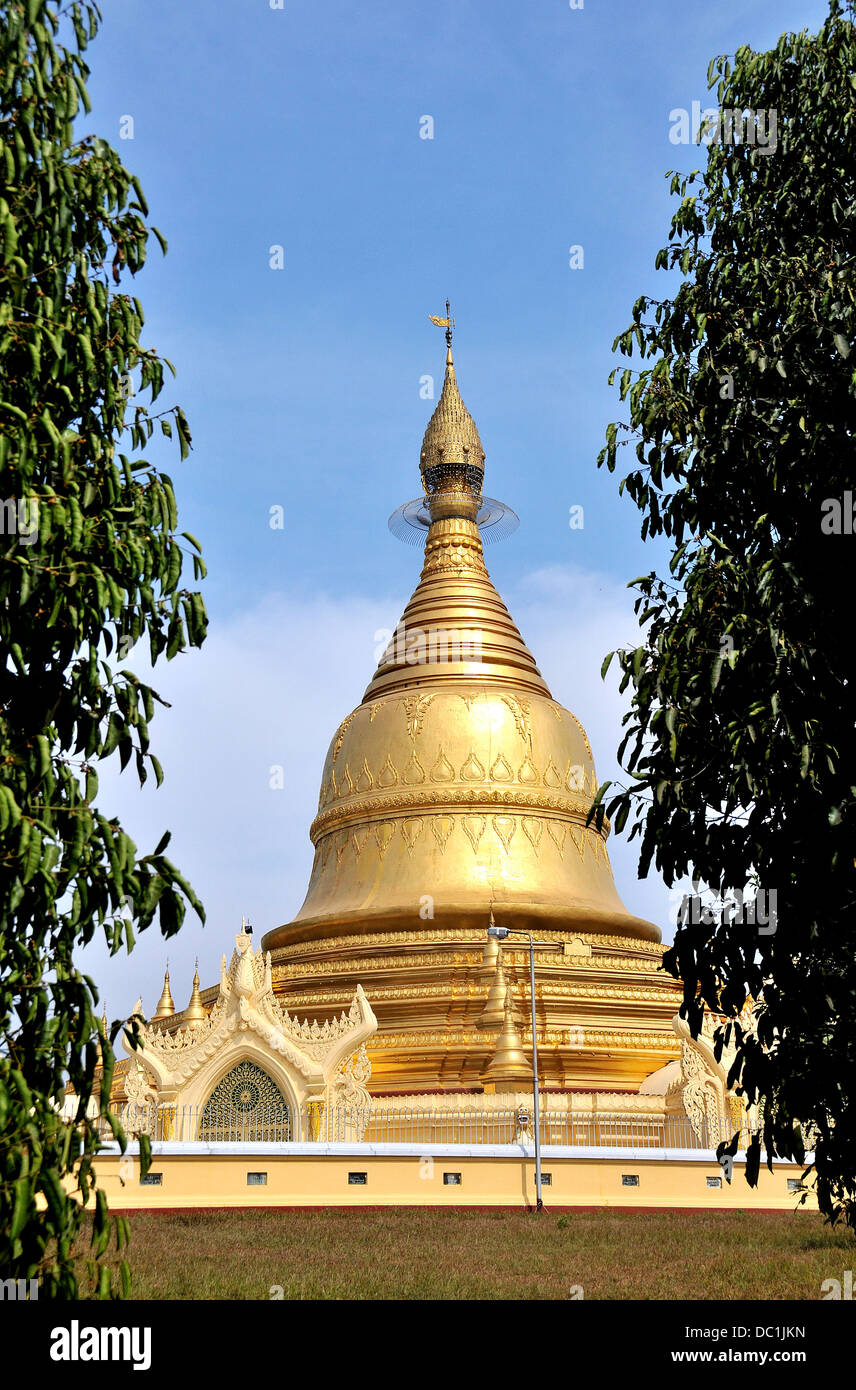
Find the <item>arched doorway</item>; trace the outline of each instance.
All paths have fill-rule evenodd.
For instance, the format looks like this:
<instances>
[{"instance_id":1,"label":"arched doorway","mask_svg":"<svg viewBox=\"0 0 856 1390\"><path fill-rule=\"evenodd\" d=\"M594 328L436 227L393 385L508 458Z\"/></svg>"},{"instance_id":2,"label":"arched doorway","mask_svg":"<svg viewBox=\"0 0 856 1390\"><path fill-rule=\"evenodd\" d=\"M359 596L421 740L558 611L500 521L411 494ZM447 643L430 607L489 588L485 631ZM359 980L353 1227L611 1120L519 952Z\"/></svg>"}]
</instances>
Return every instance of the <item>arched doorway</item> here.
<instances>
[{"instance_id":1,"label":"arched doorway","mask_svg":"<svg viewBox=\"0 0 856 1390\"><path fill-rule=\"evenodd\" d=\"M202 1110L198 1138L204 1142L288 1142L292 1137L292 1120L290 1107L274 1081L261 1067L245 1058L233 1067L214 1088Z\"/></svg>"}]
</instances>

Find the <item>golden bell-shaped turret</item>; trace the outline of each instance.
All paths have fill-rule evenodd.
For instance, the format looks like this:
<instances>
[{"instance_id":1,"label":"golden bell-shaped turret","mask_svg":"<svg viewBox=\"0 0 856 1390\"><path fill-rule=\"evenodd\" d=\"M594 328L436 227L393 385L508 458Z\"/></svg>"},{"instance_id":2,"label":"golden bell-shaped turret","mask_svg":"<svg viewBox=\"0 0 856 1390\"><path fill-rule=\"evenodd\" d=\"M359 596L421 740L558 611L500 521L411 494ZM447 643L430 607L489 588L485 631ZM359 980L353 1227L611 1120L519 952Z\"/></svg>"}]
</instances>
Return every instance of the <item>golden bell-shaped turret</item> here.
<instances>
[{"instance_id":1,"label":"golden bell-shaped turret","mask_svg":"<svg viewBox=\"0 0 856 1390\"><path fill-rule=\"evenodd\" d=\"M478 1020L478 1028L485 1030L499 1029L504 1022L508 995L508 989L501 954L499 953L496 959L493 979L484 1008Z\"/></svg>"},{"instance_id":2,"label":"golden bell-shaped turret","mask_svg":"<svg viewBox=\"0 0 856 1390\"><path fill-rule=\"evenodd\" d=\"M200 985L197 961L197 966L194 973L191 997L184 1014L184 1026L193 1028L197 1027L205 1021L207 1014L200 993Z\"/></svg>"},{"instance_id":3,"label":"golden bell-shaped turret","mask_svg":"<svg viewBox=\"0 0 856 1390\"><path fill-rule=\"evenodd\" d=\"M169 969L167 964L165 971L163 988L155 1011L152 1016L153 1020L161 1019L175 1014L175 1005L170 990Z\"/></svg>"},{"instance_id":4,"label":"golden bell-shaped turret","mask_svg":"<svg viewBox=\"0 0 856 1390\"><path fill-rule=\"evenodd\" d=\"M524 1050L523 1043L514 1019L512 998L510 992L505 997L503 1026L490 1060L480 1076L484 1085L493 1087L497 1092L517 1090L532 1083L532 1065Z\"/></svg>"}]
</instances>

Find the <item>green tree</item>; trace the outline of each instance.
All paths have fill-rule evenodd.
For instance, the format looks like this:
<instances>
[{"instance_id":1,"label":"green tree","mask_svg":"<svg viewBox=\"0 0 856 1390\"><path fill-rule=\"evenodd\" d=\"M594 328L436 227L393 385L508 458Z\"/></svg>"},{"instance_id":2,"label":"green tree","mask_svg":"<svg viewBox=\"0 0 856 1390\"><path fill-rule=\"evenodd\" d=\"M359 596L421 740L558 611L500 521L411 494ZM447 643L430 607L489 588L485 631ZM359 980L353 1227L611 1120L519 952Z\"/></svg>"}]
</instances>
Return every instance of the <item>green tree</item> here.
<instances>
[{"instance_id":1,"label":"green tree","mask_svg":"<svg viewBox=\"0 0 856 1390\"><path fill-rule=\"evenodd\" d=\"M685 984L682 1012L697 1033L705 1004L728 1020L717 1032L738 1045L731 1077L760 1115L748 1153L747 1178L756 1183L761 1151L803 1162L807 1141L815 1150L813 1182L826 1217L856 1223L856 726L852 580L856 536L847 533L856 483L856 309L856 28L835 0L819 33L784 34L772 52L739 51L712 61L707 78L723 117L705 127L706 169L671 181L681 200L656 263L685 277L670 300L639 299L616 349L649 360L641 369L619 368L621 399L629 401L629 423L610 425L598 463L614 471L621 446L635 446L636 463L620 484L643 513L642 536L665 536L671 548L670 574L634 579L643 645L619 653L622 688L632 692L619 759L632 780L627 787L601 786L593 813L640 838L640 876L655 862L670 885L687 873L717 894L709 913L694 913L680 925L664 966ZM753 925L728 902L731 892L747 888L776 897L775 920ZM736 1020L748 996L755 1004L757 1029L746 1029ZM754 112L737 142L737 119Z\"/></svg>"},{"instance_id":2,"label":"green tree","mask_svg":"<svg viewBox=\"0 0 856 1390\"><path fill-rule=\"evenodd\" d=\"M91 1167L99 1138L84 1109L93 1089L107 1112L113 1069L112 1043L124 1024L117 1020L106 1035L96 1016L97 990L74 966L75 952L103 930L112 952L126 948L155 917L167 937L179 929L189 902L204 917L193 891L163 854L169 837L142 857L119 823L98 812L96 764L116 755L123 770L132 759L140 780L163 777L147 733L158 695L121 664L136 640L147 638L152 661L201 644L207 623L201 596L181 587L183 563L172 482L137 454L158 427L187 454L191 436L178 406L154 415L147 408L162 390L165 361L140 342L144 316L139 301L117 287L144 265L149 232L143 191L107 142L91 136L75 139L74 117L89 110L83 54L101 22L96 5L85 2L59 12L44 0L4 0L0 5L0 133L4 162L0 202L0 495L3 519L0 579L0 1031L0 1267L4 1276L41 1279L43 1295L73 1297L78 1291L71 1262L82 1223L80 1200L96 1196L89 1274L99 1297L113 1292L104 1256L114 1232L120 1249L128 1238L125 1222L112 1223ZM80 1099L76 1125L58 1114L68 1079ZM183 532L197 579L205 573L194 538ZM128 1263L121 1261L120 1292L128 1289ZM115 1136L126 1142L117 1120L107 1114Z\"/></svg>"}]
</instances>

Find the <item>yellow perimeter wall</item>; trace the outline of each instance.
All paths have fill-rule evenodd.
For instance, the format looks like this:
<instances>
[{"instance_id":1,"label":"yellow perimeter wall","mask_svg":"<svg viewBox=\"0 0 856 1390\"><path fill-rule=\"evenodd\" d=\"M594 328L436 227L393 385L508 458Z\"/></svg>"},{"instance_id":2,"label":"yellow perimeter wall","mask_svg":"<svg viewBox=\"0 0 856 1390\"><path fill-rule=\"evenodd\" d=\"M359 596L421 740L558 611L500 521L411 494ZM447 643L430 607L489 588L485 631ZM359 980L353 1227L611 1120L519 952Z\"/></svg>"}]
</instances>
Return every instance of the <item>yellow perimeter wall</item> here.
<instances>
[{"instance_id":1,"label":"yellow perimeter wall","mask_svg":"<svg viewBox=\"0 0 856 1390\"><path fill-rule=\"evenodd\" d=\"M324 1154L154 1154L151 1174L161 1174L161 1185L141 1185L136 1157L101 1156L95 1162L99 1182L113 1210L183 1208L371 1206L477 1206L526 1207L535 1197L535 1160L519 1155L498 1156L440 1155L436 1152L410 1155ZM730 1187L716 1161L638 1157L552 1157L548 1150L542 1157L542 1172L551 1175L551 1184L543 1187L544 1204L553 1207L619 1207L794 1210L800 1195L788 1190L788 1179L799 1179L800 1166L777 1162L772 1173L762 1166L757 1188L748 1187L740 1160L736 1162ZM266 1185L248 1185L248 1173L267 1173ZM351 1172L366 1173L365 1186L349 1183ZM445 1185L444 1173L460 1173L460 1184ZM624 1185L622 1175L638 1175L638 1186ZM722 1178L721 1188L708 1188L706 1178ZM811 1194L802 1209L817 1210Z\"/></svg>"}]
</instances>

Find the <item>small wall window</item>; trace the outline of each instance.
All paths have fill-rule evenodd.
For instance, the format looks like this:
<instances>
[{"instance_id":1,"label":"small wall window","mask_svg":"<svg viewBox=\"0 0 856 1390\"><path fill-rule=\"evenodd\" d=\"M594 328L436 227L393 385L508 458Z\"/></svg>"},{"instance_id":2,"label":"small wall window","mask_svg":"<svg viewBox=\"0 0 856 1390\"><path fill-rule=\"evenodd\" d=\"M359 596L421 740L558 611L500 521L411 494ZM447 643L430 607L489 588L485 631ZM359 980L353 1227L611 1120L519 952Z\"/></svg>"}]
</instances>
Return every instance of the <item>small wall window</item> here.
<instances>
[{"instance_id":1,"label":"small wall window","mask_svg":"<svg viewBox=\"0 0 856 1390\"><path fill-rule=\"evenodd\" d=\"M462 1177L461 1172L443 1172L443 1181L444 1185L461 1185L462 1181Z\"/></svg>"},{"instance_id":2,"label":"small wall window","mask_svg":"<svg viewBox=\"0 0 856 1390\"><path fill-rule=\"evenodd\" d=\"M625 1187L639 1187L639 1178L638 1174L622 1174L621 1178L622 1186Z\"/></svg>"},{"instance_id":3,"label":"small wall window","mask_svg":"<svg viewBox=\"0 0 856 1390\"><path fill-rule=\"evenodd\" d=\"M261 1186L267 1184L267 1172L247 1172L247 1186Z\"/></svg>"},{"instance_id":4,"label":"small wall window","mask_svg":"<svg viewBox=\"0 0 856 1390\"><path fill-rule=\"evenodd\" d=\"M722 1181L721 1177L711 1176L706 1176L706 1186L710 1189L721 1189L722 1185Z\"/></svg>"},{"instance_id":5,"label":"small wall window","mask_svg":"<svg viewBox=\"0 0 856 1390\"><path fill-rule=\"evenodd\" d=\"M161 1172L149 1172L140 1178L140 1185L162 1186L162 1176Z\"/></svg>"},{"instance_id":6,"label":"small wall window","mask_svg":"<svg viewBox=\"0 0 856 1390\"><path fill-rule=\"evenodd\" d=\"M547 1172L542 1172L541 1179L542 1185L551 1185L552 1177L551 1173Z\"/></svg>"},{"instance_id":7,"label":"small wall window","mask_svg":"<svg viewBox=\"0 0 856 1390\"><path fill-rule=\"evenodd\" d=\"M349 1185L367 1185L367 1173L350 1171L348 1174L348 1181Z\"/></svg>"},{"instance_id":8,"label":"small wall window","mask_svg":"<svg viewBox=\"0 0 856 1390\"><path fill-rule=\"evenodd\" d=\"M802 1183L800 1178L787 1178L787 1189L791 1192L797 1192L802 1190Z\"/></svg>"}]
</instances>

